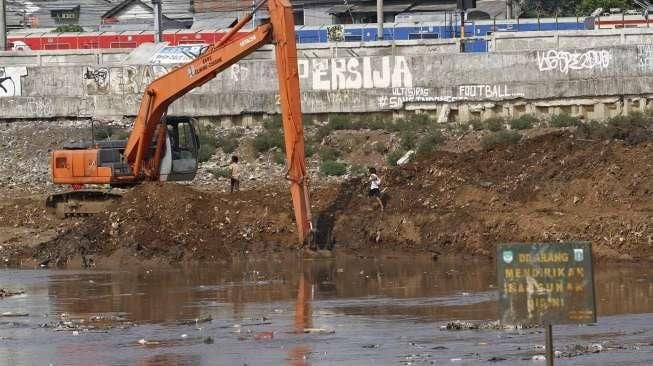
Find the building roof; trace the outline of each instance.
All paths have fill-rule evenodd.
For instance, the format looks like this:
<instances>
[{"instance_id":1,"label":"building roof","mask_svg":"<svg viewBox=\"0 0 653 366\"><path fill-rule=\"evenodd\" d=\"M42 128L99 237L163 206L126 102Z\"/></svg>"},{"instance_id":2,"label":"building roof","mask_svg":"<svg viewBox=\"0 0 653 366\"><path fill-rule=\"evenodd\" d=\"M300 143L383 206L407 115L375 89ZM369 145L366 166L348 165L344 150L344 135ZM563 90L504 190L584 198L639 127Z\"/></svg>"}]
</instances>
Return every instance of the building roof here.
<instances>
[{"instance_id":1,"label":"building roof","mask_svg":"<svg viewBox=\"0 0 653 366\"><path fill-rule=\"evenodd\" d=\"M335 5L330 8L328 12L331 14L348 13L346 12L357 13L377 13L377 4L354 4L346 5L342 5ZM410 1L405 3L391 4L384 4L383 9L385 13L399 13L407 10L412 7L413 4Z\"/></svg>"},{"instance_id":2,"label":"building roof","mask_svg":"<svg viewBox=\"0 0 653 366\"><path fill-rule=\"evenodd\" d=\"M52 11L72 10L79 7L79 18L74 23L88 29L93 29L97 28L100 22L101 15L114 5L108 0L61 0L59 1L42 1L33 3L40 8L32 14L36 19L35 28L55 28L62 24L56 22L52 15Z\"/></svg>"},{"instance_id":3,"label":"building roof","mask_svg":"<svg viewBox=\"0 0 653 366\"><path fill-rule=\"evenodd\" d=\"M171 19L183 20L184 19L192 19L193 17L190 0L162 0L161 5L162 15ZM116 17L118 15L124 10L135 3L139 3L148 8L153 10L151 1L145 0L124 0L108 10L102 16L102 18Z\"/></svg>"}]
</instances>

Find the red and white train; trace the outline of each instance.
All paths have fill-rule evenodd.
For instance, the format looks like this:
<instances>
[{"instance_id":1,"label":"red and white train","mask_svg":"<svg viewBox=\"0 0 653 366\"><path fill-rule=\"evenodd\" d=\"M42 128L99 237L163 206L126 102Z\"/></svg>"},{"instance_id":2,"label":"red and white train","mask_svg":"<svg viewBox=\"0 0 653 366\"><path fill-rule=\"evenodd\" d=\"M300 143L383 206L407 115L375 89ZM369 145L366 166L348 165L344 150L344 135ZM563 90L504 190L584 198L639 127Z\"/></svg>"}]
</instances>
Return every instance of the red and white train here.
<instances>
[{"instance_id":1,"label":"red and white train","mask_svg":"<svg viewBox=\"0 0 653 366\"><path fill-rule=\"evenodd\" d=\"M125 48L135 48L144 43L154 42L154 35L152 31L97 32L69 33L52 33L39 31L28 33L10 33L8 37L9 50L55 50L78 49L102 49ZM163 40L171 45L204 44L212 44L220 40L224 35L226 31L218 30L176 30L163 32Z\"/></svg>"}]
</instances>

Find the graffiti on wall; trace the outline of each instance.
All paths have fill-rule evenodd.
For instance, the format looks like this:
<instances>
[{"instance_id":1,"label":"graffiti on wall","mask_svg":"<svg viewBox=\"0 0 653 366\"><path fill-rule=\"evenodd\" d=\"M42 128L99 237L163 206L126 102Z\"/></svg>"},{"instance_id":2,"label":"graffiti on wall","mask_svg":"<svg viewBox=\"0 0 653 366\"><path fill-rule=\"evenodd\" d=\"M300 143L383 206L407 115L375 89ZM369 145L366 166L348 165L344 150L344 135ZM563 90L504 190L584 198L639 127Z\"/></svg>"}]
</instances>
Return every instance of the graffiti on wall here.
<instances>
[{"instance_id":1,"label":"graffiti on wall","mask_svg":"<svg viewBox=\"0 0 653 366\"><path fill-rule=\"evenodd\" d=\"M157 78L167 73L168 67L161 65L149 65L140 67L132 66L108 67L85 67L82 77L85 83L86 95L113 94L123 95L126 94L142 94L148 85Z\"/></svg>"},{"instance_id":2,"label":"graffiti on wall","mask_svg":"<svg viewBox=\"0 0 653 366\"><path fill-rule=\"evenodd\" d=\"M577 52L572 52L553 50L537 52L539 70L543 72L550 71L558 71L565 74L572 70L593 70L597 69L602 70L608 68L612 60L612 53L608 50L590 50L581 53Z\"/></svg>"},{"instance_id":3,"label":"graffiti on wall","mask_svg":"<svg viewBox=\"0 0 653 366\"><path fill-rule=\"evenodd\" d=\"M207 44L194 44L190 45L168 46L162 48L153 55L150 60L150 63L155 64L176 64L189 62L204 52L208 46Z\"/></svg>"},{"instance_id":4,"label":"graffiti on wall","mask_svg":"<svg viewBox=\"0 0 653 366\"><path fill-rule=\"evenodd\" d=\"M405 56L386 56L378 57L315 59L298 59L299 73L300 79L307 79L313 90L334 90L353 89L392 88L404 87L409 88L413 86L413 76Z\"/></svg>"},{"instance_id":5,"label":"graffiti on wall","mask_svg":"<svg viewBox=\"0 0 653 366\"><path fill-rule=\"evenodd\" d=\"M653 71L653 45L637 45L638 56L638 60L639 66L642 71Z\"/></svg>"},{"instance_id":6,"label":"graffiti on wall","mask_svg":"<svg viewBox=\"0 0 653 366\"><path fill-rule=\"evenodd\" d=\"M27 68L23 66L24 67L0 67L0 97L7 97L22 96L22 82L21 77L27 75Z\"/></svg>"},{"instance_id":7,"label":"graffiti on wall","mask_svg":"<svg viewBox=\"0 0 653 366\"><path fill-rule=\"evenodd\" d=\"M453 103L461 101L483 101L512 99L524 97L524 93L515 92L509 89L508 85L494 85L480 84L478 85L462 85L456 88L452 95L436 95L431 89L422 87L400 88L392 88L392 95L382 95L377 98L377 104L380 109L401 109L405 103L415 102L420 103Z\"/></svg>"}]
</instances>

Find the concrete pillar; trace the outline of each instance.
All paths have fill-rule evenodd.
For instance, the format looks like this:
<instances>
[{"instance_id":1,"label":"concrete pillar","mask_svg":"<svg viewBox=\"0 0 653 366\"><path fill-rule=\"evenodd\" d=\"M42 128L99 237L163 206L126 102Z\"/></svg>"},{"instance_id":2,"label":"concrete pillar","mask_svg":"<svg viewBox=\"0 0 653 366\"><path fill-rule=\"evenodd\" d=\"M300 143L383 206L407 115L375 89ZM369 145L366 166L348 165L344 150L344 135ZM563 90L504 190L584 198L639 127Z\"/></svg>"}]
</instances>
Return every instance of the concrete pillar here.
<instances>
[{"instance_id":1,"label":"concrete pillar","mask_svg":"<svg viewBox=\"0 0 653 366\"><path fill-rule=\"evenodd\" d=\"M383 31L384 33L383 27L384 19L383 4L383 0L377 0L377 40L383 40Z\"/></svg>"},{"instance_id":2,"label":"concrete pillar","mask_svg":"<svg viewBox=\"0 0 653 366\"><path fill-rule=\"evenodd\" d=\"M593 118L599 120L603 120L608 118L608 111L605 103L596 103L594 110L594 114Z\"/></svg>"},{"instance_id":3,"label":"concrete pillar","mask_svg":"<svg viewBox=\"0 0 653 366\"><path fill-rule=\"evenodd\" d=\"M461 105L460 105L458 109L458 113L459 121L467 121L471 120L471 116L470 109L469 105L465 104Z\"/></svg>"},{"instance_id":4,"label":"concrete pillar","mask_svg":"<svg viewBox=\"0 0 653 366\"><path fill-rule=\"evenodd\" d=\"M154 13L154 40L156 44L162 42L162 23L161 4L161 0L152 0L152 2Z\"/></svg>"},{"instance_id":5,"label":"concrete pillar","mask_svg":"<svg viewBox=\"0 0 653 366\"><path fill-rule=\"evenodd\" d=\"M443 104L439 112L437 122L440 123L447 123L449 118L449 116L451 109L449 105L447 104Z\"/></svg>"},{"instance_id":6,"label":"concrete pillar","mask_svg":"<svg viewBox=\"0 0 653 366\"><path fill-rule=\"evenodd\" d=\"M5 0L0 0L0 51L5 51L7 48L7 36L6 15Z\"/></svg>"}]
</instances>

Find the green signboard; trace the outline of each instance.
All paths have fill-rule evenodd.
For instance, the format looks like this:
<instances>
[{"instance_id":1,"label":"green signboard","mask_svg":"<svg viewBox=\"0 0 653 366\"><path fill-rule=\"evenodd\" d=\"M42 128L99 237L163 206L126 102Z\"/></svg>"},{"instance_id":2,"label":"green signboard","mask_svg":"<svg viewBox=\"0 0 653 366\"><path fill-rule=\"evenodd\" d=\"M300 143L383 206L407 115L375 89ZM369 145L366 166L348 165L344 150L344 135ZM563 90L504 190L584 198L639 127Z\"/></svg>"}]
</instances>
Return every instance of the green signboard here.
<instances>
[{"instance_id":1,"label":"green signboard","mask_svg":"<svg viewBox=\"0 0 653 366\"><path fill-rule=\"evenodd\" d=\"M596 317L591 246L588 242L569 242L565 243L502 244L497 247L497 264L500 312L502 321L507 324L530 324L534 325L571 323L575 324L596 323Z\"/></svg>"}]
</instances>

